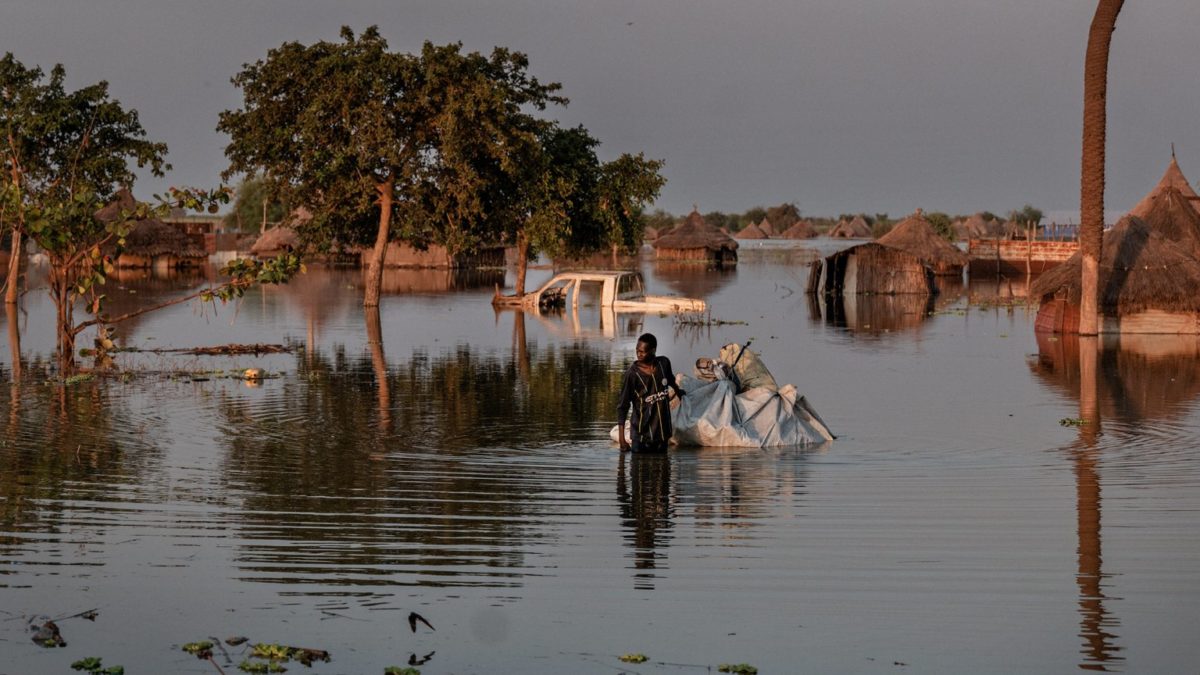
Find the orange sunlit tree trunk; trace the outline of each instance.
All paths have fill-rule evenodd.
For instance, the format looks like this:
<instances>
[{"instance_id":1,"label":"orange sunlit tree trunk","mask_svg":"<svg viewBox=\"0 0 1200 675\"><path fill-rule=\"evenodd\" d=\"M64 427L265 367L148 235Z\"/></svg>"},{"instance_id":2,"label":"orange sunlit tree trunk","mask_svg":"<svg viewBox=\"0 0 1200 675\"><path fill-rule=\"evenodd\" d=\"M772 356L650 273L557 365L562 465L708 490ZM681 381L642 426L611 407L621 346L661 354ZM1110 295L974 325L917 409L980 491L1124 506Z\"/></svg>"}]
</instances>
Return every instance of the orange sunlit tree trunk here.
<instances>
[{"instance_id":1,"label":"orange sunlit tree trunk","mask_svg":"<svg viewBox=\"0 0 1200 675\"><path fill-rule=\"evenodd\" d=\"M1090 30L1085 60L1083 132L1081 174L1081 210L1080 249L1082 260L1082 291L1079 332L1084 335L1096 335L1099 331L1099 264L1101 253L1104 217L1107 72L1111 40L1117 17L1125 0L1099 0Z\"/></svg>"}]
</instances>

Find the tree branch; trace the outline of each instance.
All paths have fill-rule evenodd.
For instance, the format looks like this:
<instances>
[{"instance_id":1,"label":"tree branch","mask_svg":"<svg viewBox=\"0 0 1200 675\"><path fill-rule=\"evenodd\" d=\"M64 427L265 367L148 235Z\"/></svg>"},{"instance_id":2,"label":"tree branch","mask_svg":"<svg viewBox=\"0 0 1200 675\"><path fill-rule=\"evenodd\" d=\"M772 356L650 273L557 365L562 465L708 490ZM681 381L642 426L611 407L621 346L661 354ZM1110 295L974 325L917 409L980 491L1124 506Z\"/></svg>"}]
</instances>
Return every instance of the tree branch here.
<instances>
[{"instance_id":1,"label":"tree branch","mask_svg":"<svg viewBox=\"0 0 1200 675\"><path fill-rule=\"evenodd\" d=\"M77 335L90 326L102 324L107 325L119 323L141 315L192 300L207 294L215 294L225 288L248 287L253 281L234 280L219 286L212 286L181 297L166 301L152 306L139 309L114 318L101 316L82 322L72 329L72 334Z\"/></svg>"}]
</instances>

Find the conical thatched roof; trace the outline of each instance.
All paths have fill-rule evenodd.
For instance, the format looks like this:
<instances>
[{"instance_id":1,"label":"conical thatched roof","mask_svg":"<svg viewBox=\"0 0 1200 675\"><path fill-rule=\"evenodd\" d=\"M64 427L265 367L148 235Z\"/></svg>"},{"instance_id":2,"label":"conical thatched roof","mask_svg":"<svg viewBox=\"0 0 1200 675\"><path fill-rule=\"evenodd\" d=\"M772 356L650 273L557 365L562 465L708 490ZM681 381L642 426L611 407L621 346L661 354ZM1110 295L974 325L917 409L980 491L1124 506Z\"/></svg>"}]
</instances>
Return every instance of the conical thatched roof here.
<instances>
[{"instance_id":1,"label":"conical thatched roof","mask_svg":"<svg viewBox=\"0 0 1200 675\"><path fill-rule=\"evenodd\" d=\"M811 222L802 220L797 222L780 235L781 238L788 239L809 239L817 236L816 230Z\"/></svg>"},{"instance_id":2,"label":"conical thatched roof","mask_svg":"<svg viewBox=\"0 0 1200 675\"><path fill-rule=\"evenodd\" d=\"M965 219L958 219L952 222L951 227L956 240L962 241L967 240L970 238Z\"/></svg>"},{"instance_id":3,"label":"conical thatched roof","mask_svg":"<svg viewBox=\"0 0 1200 675\"><path fill-rule=\"evenodd\" d=\"M295 230L285 225L279 225L269 229L260 236L251 247L250 252L255 255L269 255L278 253L286 247L296 248L298 242L298 236Z\"/></svg>"},{"instance_id":4,"label":"conical thatched roof","mask_svg":"<svg viewBox=\"0 0 1200 675\"><path fill-rule=\"evenodd\" d=\"M660 235L655 241L653 245L655 249L689 249L704 248L714 251L719 251L723 249L735 250L739 247L735 240L706 222L697 210L693 210L688 216L683 223L673 229L668 233Z\"/></svg>"},{"instance_id":5,"label":"conical thatched roof","mask_svg":"<svg viewBox=\"0 0 1200 675\"><path fill-rule=\"evenodd\" d=\"M777 234L774 227L768 219L764 217L761 222L757 224L758 229L762 231L767 237L773 237Z\"/></svg>"},{"instance_id":6,"label":"conical thatched roof","mask_svg":"<svg viewBox=\"0 0 1200 675\"><path fill-rule=\"evenodd\" d=\"M650 242L655 240L659 235L658 230L652 226L648 226L644 228L643 235L643 241Z\"/></svg>"},{"instance_id":7,"label":"conical thatched roof","mask_svg":"<svg viewBox=\"0 0 1200 675\"><path fill-rule=\"evenodd\" d=\"M870 227L861 215L857 215L851 221L841 220L834 229L829 232L829 237L842 238L869 238L872 236Z\"/></svg>"},{"instance_id":8,"label":"conical thatched roof","mask_svg":"<svg viewBox=\"0 0 1200 675\"><path fill-rule=\"evenodd\" d=\"M750 223L735 235L734 235L736 239L766 239L770 237L758 226L753 223Z\"/></svg>"},{"instance_id":9,"label":"conical thatched roof","mask_svg":"<svg viewBox=\"0 0 1200 675\"><path fill-rule=\"evenodd\" d=\"M123 188L117 192L112 201L94 213L97 219L103 222L110 222L117 219L120 215L120 211L132 211L138 204L129 189Z\"/></svg>"},{"instance_id":10,"label":"conical thatched roof","mask_svg":"<svg viewBox=\"0 0 1200 675\"><path fill-rule=\"evenodd\" d=\"M1152 199L1143 215L1138 216L1153 230L1178 245L1194 257L1200 258L1200 213L1191 207L1182 192L1173 186L1167 186Z\"/></svg>"},{"instance_id":11,"label":"conical thatched roof","mask_svg":"<svg viewBox=\"0 0 1200 675\"><path fill-rule=\"evenodd\" d=\"M1171 312L1200 312L1200 262L1158 233L1140 218L1127 216L1104 235L1100 265L1100 312L1107 316L1122 316L1152 310ZM1079 307L1081 295L1081 254L1077 252L1068 261L1045 272L1031 286L1030 297L1045 302L1056 297L1064 297L1071 306Z\"/></svg>"},{"instance_id":12,"label":"conical thatched roof","mask_svg":"<svg viewBox=\"0 0 1200 675\"><path fill-rule=\"evenodd\" d=\"M1144 219L1152 207L1154 202L1169 188L1173 188L1179 191L1194 210L1200 211L1200 201L1192 201L1197 195L1182 172L1173 154L1167 169L1157 185L1130 211L1129 215Z\"/></svg>"},{"instance_id":13,"label":"conical thatched roof","mask_svg":"<svg viewBox=\"0 0 1200 675\"><path fill-rule=\"evenodd\" d=\"M919 210L898 223L886 234L878 239L878 243L907 252L936 267L963 267L970 261L967 254L938 234L929 221L924 218L923 213Z\"/></svg>"}]
</instances>

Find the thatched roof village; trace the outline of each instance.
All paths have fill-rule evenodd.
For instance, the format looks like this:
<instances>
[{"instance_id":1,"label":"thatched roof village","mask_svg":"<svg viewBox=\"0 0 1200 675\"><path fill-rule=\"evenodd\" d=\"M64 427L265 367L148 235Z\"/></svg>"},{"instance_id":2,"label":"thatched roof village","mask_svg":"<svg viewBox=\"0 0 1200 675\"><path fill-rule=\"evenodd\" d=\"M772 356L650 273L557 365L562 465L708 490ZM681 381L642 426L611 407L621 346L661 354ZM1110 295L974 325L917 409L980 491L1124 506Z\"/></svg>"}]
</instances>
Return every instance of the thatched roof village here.
<instances>
[{"instance_id":1,"label":"thatched roof village","mask_svg":"<svg viewBox=\"0 0 1200 675\"><path fill-rule=\"evenodd\" d=\"M765 217L757 224L758 229L768 238L777 236L775 229L771 222Z\"/></svg>"},{"instance_id":2,"label":"thatched roof village","mask_svg":"<svg viewBox=\"0 0 1200 675\"><path fill-rule=\"evenodd\" d=\"M202 265L207 259L207 252L193 243L192 239L176 228L151 217L136 222L125 239L125 243L114 263L117 268L148 268L169 269ZM96 212L95 217L104 222L110 222L120 218L122 212L129 212L137 207L137 202L128 189L122 189L109 204Z\"/></svg>"},{"instance_id":3,"label":"thatched roof village","mask_svg":"<svg viewBox=\"0 0 1200 675\"><path fill-rule=\"evenodd\" d=\"M299 238L295 229L287 225L281 224L268 229L255 241L250 250L251 254L259 258L268 258L276 256L286 251L296 249L299 243Z\"/></svg>"},{"instance_id":4,"label":"thatched roof village","mask_svg":"<svg viewBox=\"0 0 1200 675\"><path fill-rule=\"evenodd\" d=\"M908 252L918 258L932 269L936 276L950 276L961 275L969 260L968 255L940 235L919 209L915 213L894 226L888 233L878 239L877 243Z\"/></svg>"},{"instance_id":5,"label":"thatched roof village","mask_svg":"<svg viewBox=\"0 0 1200 675\"><path fill-rule=\"evenodd\" d=\"M759 226L753 223L750 223L735 235L735 239L750 240L766 239L770 236L762 230Z\"/></svg>"},{"instance_id":6,"label":"thatched roof village","mask_svg":"<svg viewBox=\"0 0 1200 675\"><path fill-rule=\"evenodd\" d=\"M808 239L816 237L817 233L812 223L808 221L801 220L797 222L781 234L779 238L796 240L801 239Z\"/></svg>"},{"instance_id":7,"label":"thatched roof village","mask_svg":"<svg viewBox=\"0 0 1200 675\"><path fill-rule=\"evenodd\" d=\"M662 260L691 261L705 261L717 264L734 264L737 260L737 241L706 222L697 210L693 210L683 222L668 233L660 235L654 243L656 259Z\"/></svg>"},{"instance_id":8,"label":"thatched roof village","mask_svg":"<svg viewBox=\"0 0 1200 675\"><path fill-rule=\"evenodd\" d=\"M842 220L829 232L829 236L833 238L857 238L868 239L872 237L872 232L870 227L861 215L857 215L851 221Z\"/></svg>"}]
</instances>

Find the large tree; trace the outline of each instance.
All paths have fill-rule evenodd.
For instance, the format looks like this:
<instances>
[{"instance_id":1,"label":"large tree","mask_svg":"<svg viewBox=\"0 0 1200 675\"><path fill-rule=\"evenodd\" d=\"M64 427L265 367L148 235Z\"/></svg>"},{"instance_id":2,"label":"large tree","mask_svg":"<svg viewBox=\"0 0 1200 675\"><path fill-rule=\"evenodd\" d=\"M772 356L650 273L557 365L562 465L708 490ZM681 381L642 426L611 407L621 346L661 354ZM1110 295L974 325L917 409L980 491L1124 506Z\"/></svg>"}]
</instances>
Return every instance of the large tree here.
<instances>
[{"instance_id":1,"label":"large tree","mask_svg":"<svg viewBox=\"0 0 1200 675\"><path fill-rule=\"evenodd\" d=\"M646 159L642 153L634 155L626 153L601 166L597 190L597 203L596 215L611 247L614 261L619 250L635 251L641 244L645 228L642 212L646 205L655 200L666 181L660 173L664 163L660 160Z\"/></svg>"},{"instance_id":2,"label":"large tree","mask_svg":"<svg viewBox=\"0 0 1200 675\"><path fill-rule=\"evenodd\" d=\"M1125 0L1099 0L1090 28L1085 60L1083 129L1081 175L1081 213L1080 242L1082 286L1079 332L1083 335L1096 335L1099 330L1099 264L1101 252L1104 218L1107 73L1111 41L1116 21Z\"/></svg>"},{"instance_id":3,"label":"large tree","mask_svg":"<svg viewBox=\"0 0 1200 675\"><path fill-rule=\"evenodd\" d=\"M344 26L341 43L319 42L308 46L293 41L270 51L266 59L245 66L232 80L244 93L244 108L222 113L218 128L232 137L225 151L231 162L228 173L263 171L275 193L288 203L309 209L314 217L300 228L301 240L313 244L373 245L373 253L367 274L364 305L378 307L384 259L389 242L399 240L422 246L430 242L444 243L453 250L472 246L479 240L491 175L511 163L509 150L529 142L531 131L513 123L528 118L524 108L543 108L556 99L557 84L543 85L529 74L525 55L497 48L490 56L462 52L459 44L436 47L427 43L420 56L391 52L375 26L357 36Z\"/></svg>"},{"instance_id":4,"label":"large tree","mask_svg":"<svg viewBox=\"0 0 1200 675\"><path fill-rule=\"evenodd\" d=\"M101 327L195 297L230 299L256 281L283 281L295 268L294 261L283 260L266 266L239 261L226 270L235 279L156 306L146 307L115 318L103 313L104 297L102 291L111 258L105 251L120 248L136 221L173 207L203 208L228 198L224 190L209 191L174 190L155 207L135 202L123 206L113 201L117 191L134 183L131 161L159 176L165 168L166 145L147 140L137 114L111 99L104 81L71 92L64 87L65 73L61 65L55 66L47 79L41 69L24 67L9 53L0 62L0 88L5 104L0 110L3 133L3 179L0 183L0 213L14 233L14 248L18 248L21 237L30 237L49 257L49 288L56 310L57 357L61 373L67 375L75 369L75 345L77 336L92 325ZM80 303L92 318L77 322L73 314ZM102 331L98 341L105 343L107 331Z\"/></svg>"}]
</instances>

